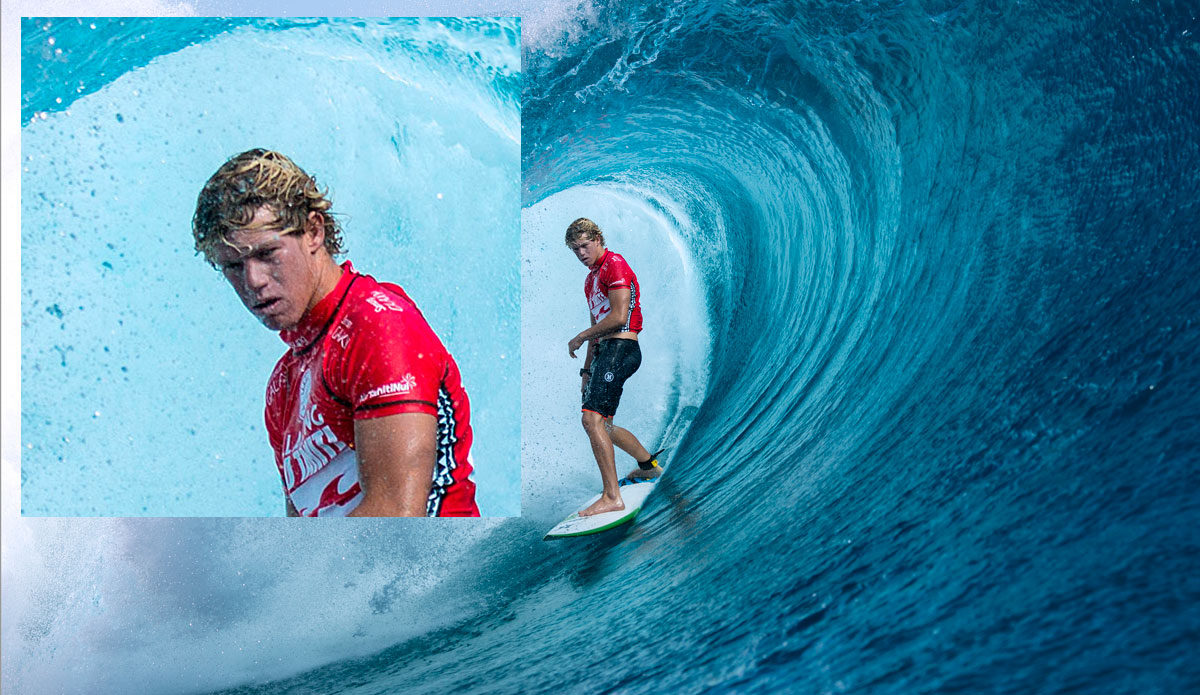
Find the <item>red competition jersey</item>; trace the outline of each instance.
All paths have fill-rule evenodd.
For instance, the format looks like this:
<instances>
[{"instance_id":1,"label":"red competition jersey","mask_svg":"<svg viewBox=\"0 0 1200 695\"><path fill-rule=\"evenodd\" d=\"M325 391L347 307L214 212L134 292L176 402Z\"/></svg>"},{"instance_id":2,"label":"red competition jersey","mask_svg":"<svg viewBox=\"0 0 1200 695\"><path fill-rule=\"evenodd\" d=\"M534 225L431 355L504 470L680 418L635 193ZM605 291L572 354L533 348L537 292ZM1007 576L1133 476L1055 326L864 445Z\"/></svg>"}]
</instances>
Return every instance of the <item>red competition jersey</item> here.
<instances>
[{"instance_id":1,"label":"red competition jersey","mask_svg":"<svg viewBox=\"0 0 1200 695\"><path fill-rule=\"evenodd\" d=\"M336 288L307 313L295 329L280 332L290 349L278 362L267 386L265 420L285 491L300 516L344 516L360 504L363 496L355 454L354 420L414 412L428 413L437 417L437 456L427 508L428 516L480 516L474 498L470 449L473 434L469 422L469 403L455 362L402 288L356 273L348 261Z\"/></svg>"},{"instance_id":2,"label":"red competition jersey","mask_svg":"<svg viewBox=\"0 0 1200 695\"><path fill-rule=\"evenodd\" d=\"M621 328L620 332L639 332L642 328L642 316L640 308L640 290L636 276L623 257L607 249L590 271L585 280L585 294L592 317L597 324L611 312L610 300L608 296L609 290L628 287L630 291L630 313L626 324Z\"/></svg>"}]
</instances>

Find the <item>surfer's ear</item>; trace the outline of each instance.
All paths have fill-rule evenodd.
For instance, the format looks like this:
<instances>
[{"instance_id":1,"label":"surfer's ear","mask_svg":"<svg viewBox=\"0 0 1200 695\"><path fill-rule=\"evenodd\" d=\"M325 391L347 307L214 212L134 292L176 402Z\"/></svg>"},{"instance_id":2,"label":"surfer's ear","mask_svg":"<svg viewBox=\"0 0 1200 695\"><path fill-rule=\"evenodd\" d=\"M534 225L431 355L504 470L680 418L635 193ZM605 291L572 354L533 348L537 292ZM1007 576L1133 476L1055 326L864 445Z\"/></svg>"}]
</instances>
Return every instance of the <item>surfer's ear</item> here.
<instances>
[{"instance_id":1,"label":"surfer's ear","mask_svg":"<svg viewBox=\"0 0 1200 695\"><path fill-rule=\"evenodd\" d=\"M304 223L304 229L305 247L310 253L315 251L325 245L325 221L323 213L314 210L309 212Z\"/></svg>"}]
</instances>

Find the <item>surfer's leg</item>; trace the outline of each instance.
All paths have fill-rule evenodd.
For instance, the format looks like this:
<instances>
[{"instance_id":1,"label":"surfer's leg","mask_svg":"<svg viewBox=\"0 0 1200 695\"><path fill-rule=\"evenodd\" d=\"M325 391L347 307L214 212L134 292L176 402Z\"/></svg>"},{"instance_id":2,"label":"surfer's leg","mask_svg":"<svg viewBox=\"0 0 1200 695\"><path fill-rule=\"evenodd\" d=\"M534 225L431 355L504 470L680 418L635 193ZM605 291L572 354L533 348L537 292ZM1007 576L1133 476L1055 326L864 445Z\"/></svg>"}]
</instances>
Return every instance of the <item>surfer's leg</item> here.
<instances>
[{"instance_id":1,"label":"surfer's leg","mask_svg":"<svg viewBox=\"0 0 1200 695\"><path fill-rule=\"evenodd\" d=\"M626 478L631 480L656 478L662 474L662 469L657 464L657 456L661 451L652 454L641 443L632 432L624 428L614 425L611 418L605 420L610 438L614 444L632 457L639 465L627 474Z\"/></svg>"},{"instance_id":2,"label":"surfer's leg","mask_svg":"<svg viewBox=\"0 0 1200 695\"><path fill-rule=\"evenodd\" d=\"M613 444L631 456L638 461L643 461L647 460L651 457L650 453L641 443L629 430L613 424L611 419L607 419L605 422L611 439Z\"/></svg>"},{"instance_id":3,"label":"surfer's leg","mask_svg":"<svg viewBox=\"0 0 1200 695\"><path fill-rule=\"evenodd\" d=\"M604 415L603 424L612 443L640 462L652 460L653 456L630 431L613 424L612 419L619 405L625 381L637 371L641 362L640 346L636 340L624 339L612 339L601 342L603 361L598 358L593 364L593 376L589 383L590 392L604 397L585 400L584 408L593 410ZM652 476L630 474L630 478Z\"/></svg>"},{"instance_id":4,"label":"surfer's leg","mask_svg":"<svg viewBox=\"0 0 1200 695\"><path fill-rule=\"evenodd\" d=\"M580 516L587 516L604 512L623 510L624 504L621 498L616 471L613 444L605 425L605 417L596 411L584 410L582 416L582 424L589 437L593 452L601 472L603 484L603 491L600 499L586 509L579 512Z\"/></svg>"}]
</instances>

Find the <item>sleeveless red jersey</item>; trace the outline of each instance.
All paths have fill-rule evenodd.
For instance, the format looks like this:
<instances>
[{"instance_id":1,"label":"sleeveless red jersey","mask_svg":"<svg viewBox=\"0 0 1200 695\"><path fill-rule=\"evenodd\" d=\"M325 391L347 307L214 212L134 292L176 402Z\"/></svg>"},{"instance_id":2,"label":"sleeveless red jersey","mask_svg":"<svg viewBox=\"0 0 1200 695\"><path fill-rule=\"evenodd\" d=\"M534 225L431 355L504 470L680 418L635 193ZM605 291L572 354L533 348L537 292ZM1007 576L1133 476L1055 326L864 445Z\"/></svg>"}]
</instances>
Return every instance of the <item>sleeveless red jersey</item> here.
<instances>
[{"instance_id":1,"label":"sleeveless red jersey","mask_svg":"<svg viewBox=\"0 0 1200 695\"><path fill-rule=\"evenodd\" d=\"M461 383L458 367L403 289L357 273L347 261L337 287L307 313L297 327L279 334L290 348L278 362L267 385L265 421L286 495L301 516L344 516L360 504L363 496L354 449L354 421L419 411L437 417L437 456L427 508L428 516L480 516L474 498L470 449L473 434L469 422L469 401Z\"/></svg>"},{"instance_id":2,"label":"sleeveless red jersey","mask_svg":"<svg viewBox=\"0 0 1200 695\"><path fill-rule=\"evenodd\" d=\"M610 289L628 287L630 291L630 312L626 323L619 332L631 331L636 332L642 331L642 314L640 308L640 290L636 276L623 257L607 249L590 271L585 280L585 293L591 314L595 322L599 322L611 312L611 308L608 293Z\"/></svg>"}]
</instances>

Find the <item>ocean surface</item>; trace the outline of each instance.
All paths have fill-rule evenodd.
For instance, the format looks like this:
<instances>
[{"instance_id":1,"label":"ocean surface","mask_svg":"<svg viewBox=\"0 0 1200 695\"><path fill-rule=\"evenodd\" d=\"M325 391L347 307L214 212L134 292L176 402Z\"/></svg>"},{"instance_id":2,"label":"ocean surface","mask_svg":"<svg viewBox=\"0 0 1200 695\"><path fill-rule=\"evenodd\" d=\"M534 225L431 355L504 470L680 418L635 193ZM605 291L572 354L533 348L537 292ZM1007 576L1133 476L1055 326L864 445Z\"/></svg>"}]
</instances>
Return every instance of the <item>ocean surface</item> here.
<instances>
[{"instance_id":1,"label":"ocean surface","mask_svg":"<svg viewBox=\"0 0 1200 695\"><path fill-rule=\"evenodd\" d=\"M5 556L5 692L300 693L897 693L1183 693L1200 691L1200 227L1200 21L1195 3L687 2L662 5L585 1L536 10L523 17L521 322L523 517L490 522L290 524L283 520L24 520ZM635 524L591 539L546 544L540 535L597 487L572 399L579 380L564 344L581 327L583 270L561 244L564 221L583 214L598 220L644 282L646 363L631 381L617 418L650 443L669 445L668 472Z\"/></svg>"}]
</instances>

